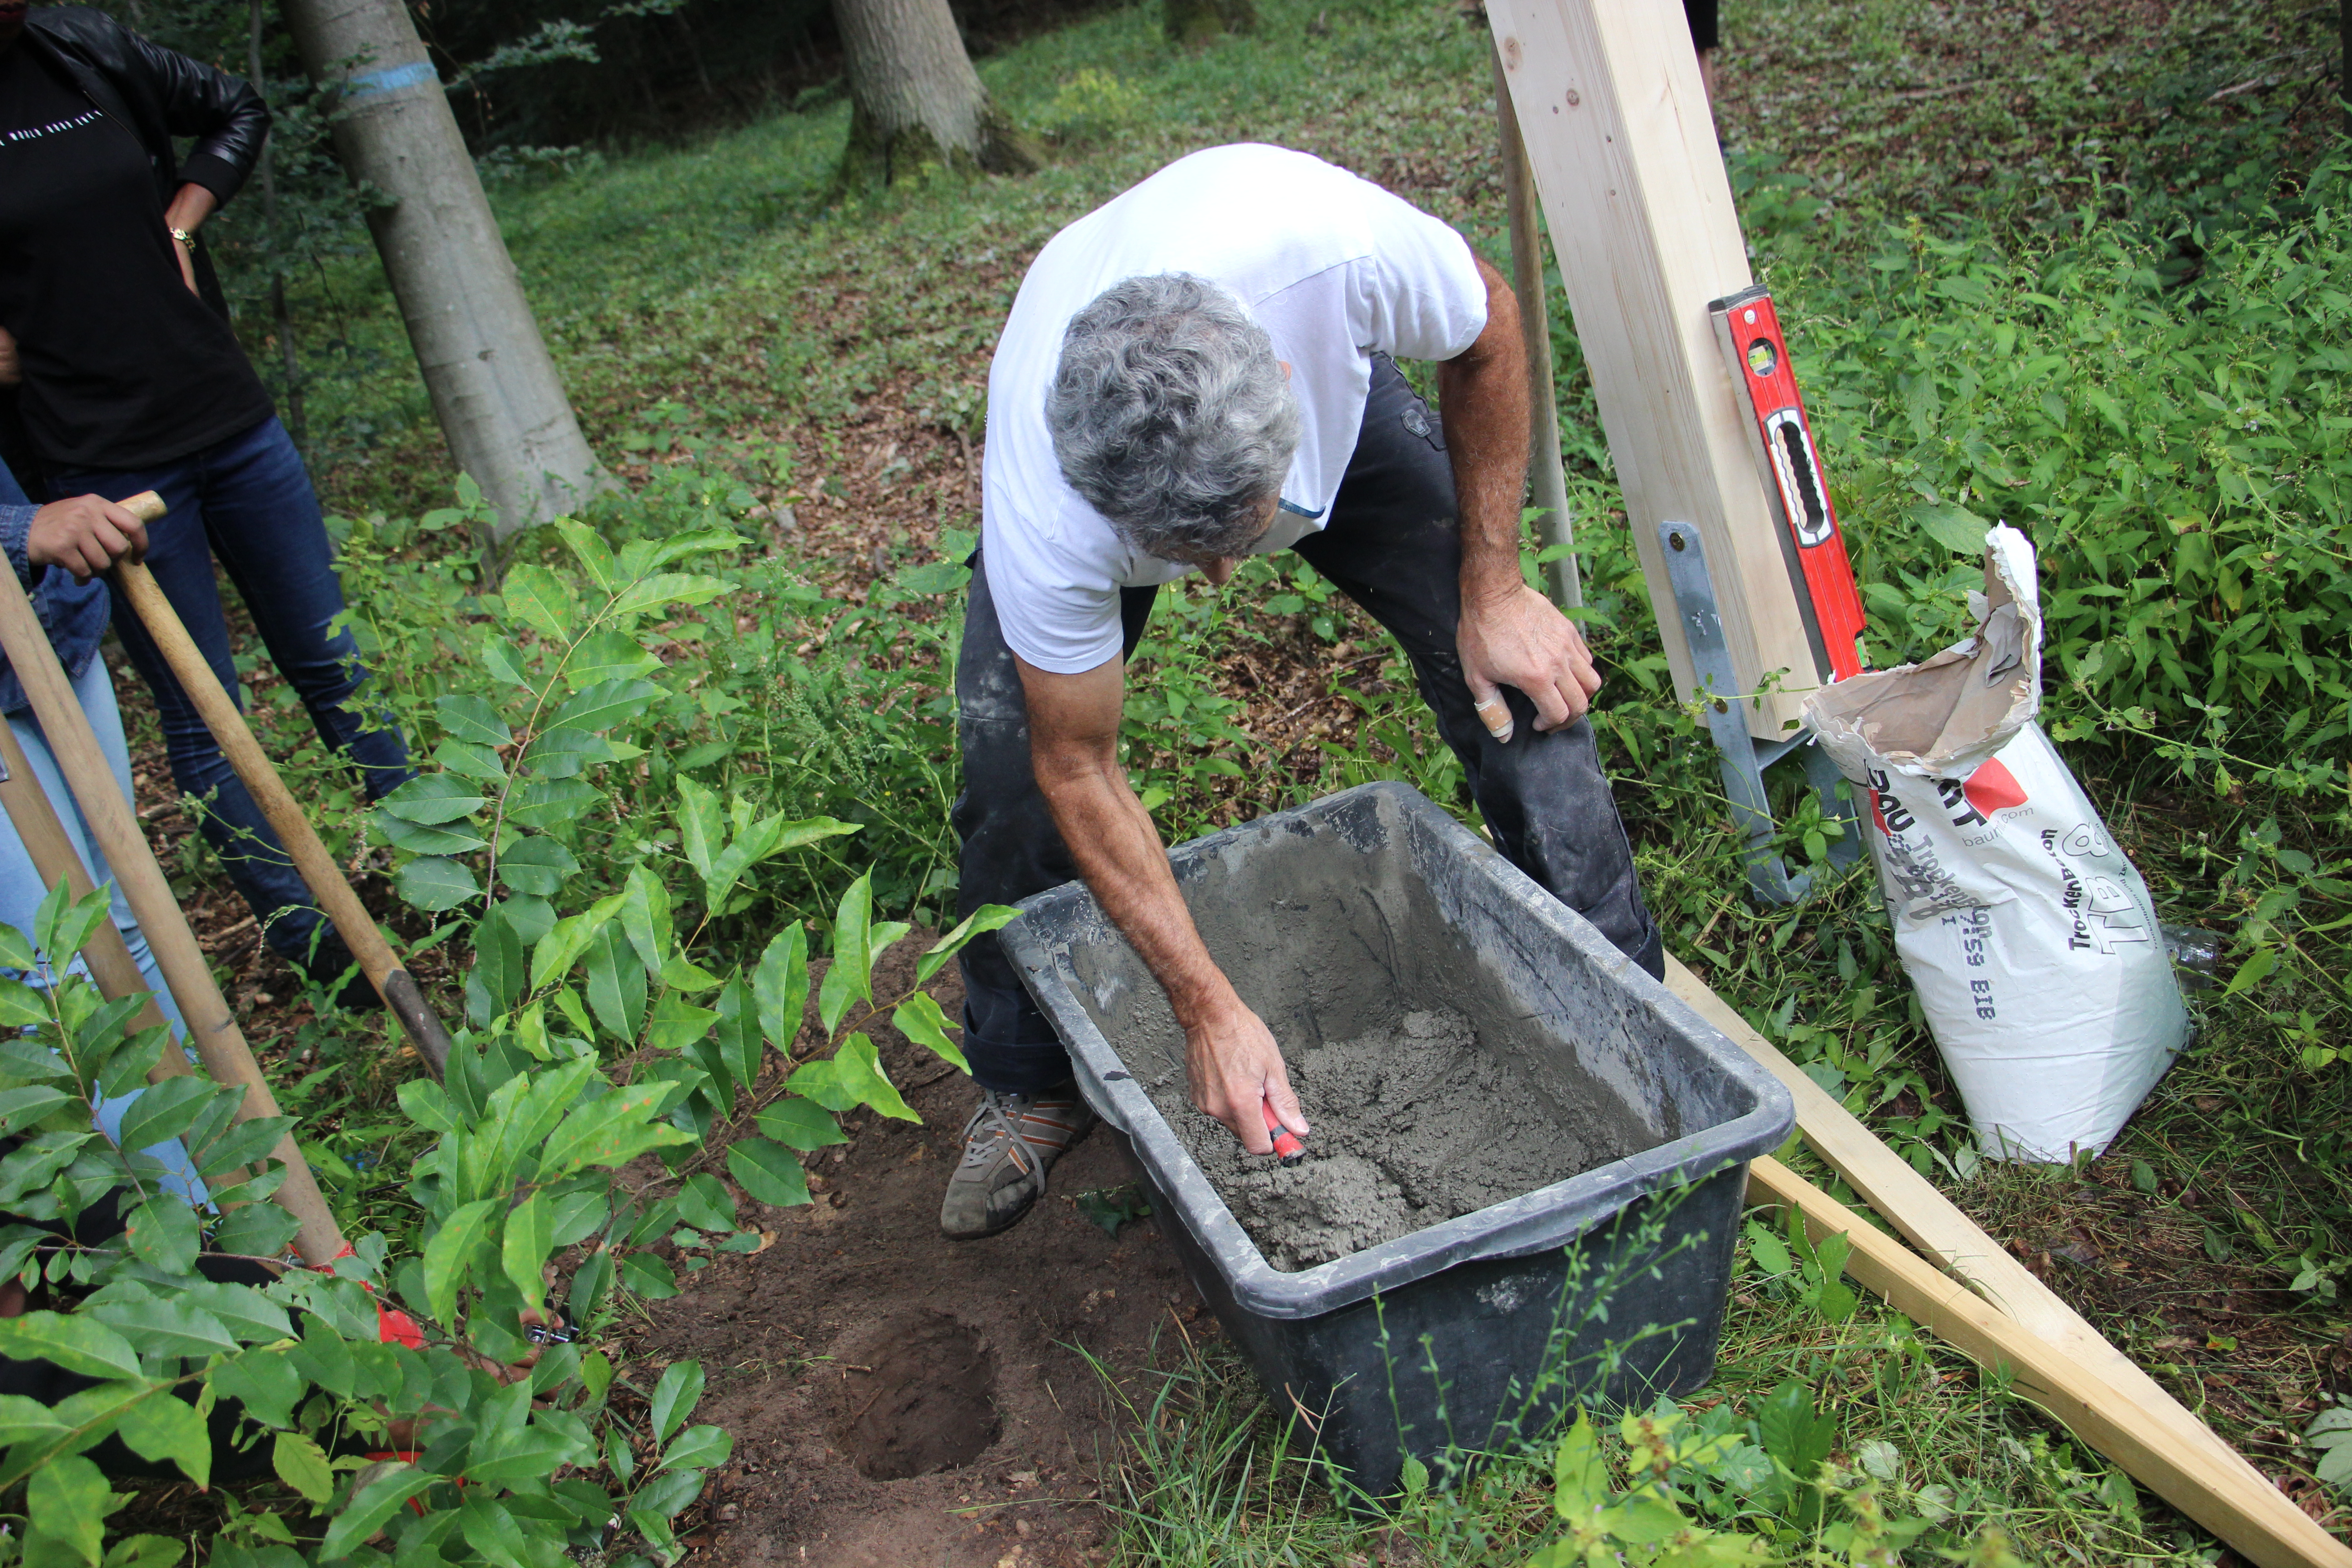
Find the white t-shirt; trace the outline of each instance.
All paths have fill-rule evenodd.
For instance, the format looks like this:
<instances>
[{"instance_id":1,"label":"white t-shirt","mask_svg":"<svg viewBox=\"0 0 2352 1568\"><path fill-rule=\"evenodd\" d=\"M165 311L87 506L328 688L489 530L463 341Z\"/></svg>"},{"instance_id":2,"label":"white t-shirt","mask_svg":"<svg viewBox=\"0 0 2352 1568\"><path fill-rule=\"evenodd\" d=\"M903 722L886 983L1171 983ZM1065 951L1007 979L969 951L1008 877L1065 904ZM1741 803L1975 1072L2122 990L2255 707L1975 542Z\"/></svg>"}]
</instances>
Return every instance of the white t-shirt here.
<instances>
[{"instance_id":1,"label":"white t-shirt","mask_svg":"<svg viewBox=\"0 0 2352 1568\"><path fill-rule=\"evenodd\" d=\"M1450 360L1467 351L1486 323L1486 289L1465 241L1453 228L1359 177L1305 153L1259 143L1210 149L1184 157L1060 232L1041 252L1022 284L991 366L983 470L982 561L1003 634L1013 651L1036 668L1067 675L1097 668L1120 653L1119 588L1166 583L1193 569L1133 550L1061 477L1045 410L1068 321L1107 289L1130 277L1183 271L1218 283L1251 310L1286 363L1303 416L1302 437L1261 552L1286 548L1324 525L1358 439L1375 351L1414 360Z\"/></svg>"}]
</instances>

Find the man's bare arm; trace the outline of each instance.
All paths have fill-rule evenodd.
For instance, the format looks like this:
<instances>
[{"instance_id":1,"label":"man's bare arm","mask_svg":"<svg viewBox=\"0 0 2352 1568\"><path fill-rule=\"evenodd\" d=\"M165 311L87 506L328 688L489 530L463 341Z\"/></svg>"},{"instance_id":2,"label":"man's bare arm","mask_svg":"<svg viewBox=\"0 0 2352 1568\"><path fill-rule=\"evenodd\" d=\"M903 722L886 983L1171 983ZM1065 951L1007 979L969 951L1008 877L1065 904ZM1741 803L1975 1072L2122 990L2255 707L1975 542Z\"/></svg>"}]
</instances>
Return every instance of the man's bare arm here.
<instances>
[{"instance_id":1,"label":"man's bare arm","mask_svg":"<svg viewBox=\"0 0 2352 1568\"><path fill-rule=\"evenodd\" d=\"M1188 1077L1194 1104L1230 1128L1251 1153L1268 1153L1272 1147L1259 1104L1268 1099L1286 1125L1301 1133L1307 1131L1271 1032L1234 990L1203 945L1177 887L1158 832L1128 783L1116 749L1123 705L1124 661L1115 658L1089 671L1066 676L1041 670L1015 658L1028 703L1034 775L1089 889L1161 984L1185 1036Z\"/></svg>"},{"instance_id":2,"label":"man's bare arm","mask_svg":"<svg viewBox=\"0 0 2352 1568\"><path fill-rule=\"evenodd\" d=\"M1515 295L1491 265L1476 260L1488 294L1488 322L1468 351L1438 367L1441 416L1456 486L1464 554L1462 571L1463 618L1458 641L1466 679L1491 730L1508 740L1508 712L1499 706L1498 686L1517 687L1536 704L1538 730L1562 728L1585 713L1601 681L1578 628L1524 581L1520 568L1520 502L1527 468L1529 411L1525 353Z\"/></svg>"}]
</instances>

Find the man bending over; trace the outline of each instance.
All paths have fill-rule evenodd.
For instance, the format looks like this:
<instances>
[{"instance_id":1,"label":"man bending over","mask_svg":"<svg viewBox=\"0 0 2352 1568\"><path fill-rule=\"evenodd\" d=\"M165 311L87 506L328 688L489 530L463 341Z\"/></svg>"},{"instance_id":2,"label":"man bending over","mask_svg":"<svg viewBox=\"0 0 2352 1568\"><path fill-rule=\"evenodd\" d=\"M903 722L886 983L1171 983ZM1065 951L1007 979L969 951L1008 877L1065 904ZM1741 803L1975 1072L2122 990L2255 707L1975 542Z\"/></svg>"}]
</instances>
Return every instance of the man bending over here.
<instances>
[{"instance_id":1,"label":"man bending over","mask_svg":"<svg viewBox=\"0 0 2352 1568\"><path fill-rule=\"evenodd\" d=\"M1117 760L1126 672L1159 585L1195 570L1222 585L1244 555L1294 549L1397 637L1502 853L1654 975L1664 961L1585 714L1599 680L1580 635L1521 574L1519 519L1529 428L1526 371L1513 293L1450 226L1312 155L1242 144L1186 156L1063 231L1043 249L1019 291L991 367L982 546L971 583L957 684L966 789L955 806L964 910L1018 900L1081 876L1164 988L1185 1038L1192 1099L1257 1154L1270 1150L1262 1101L1295 1131L1307 1132L1275 1039L1208 956L1174 882L1161 841ZM1092 1123L1063 1048L994 940L964 951L966 1053L982 1093L941 1211L948 1237L982 1237L1013 1225L1044 1192L1048 1167ZM1442 413L1433 415L1393 365L1398 357L1437 362Z\"/></svg>"}]
</instances>

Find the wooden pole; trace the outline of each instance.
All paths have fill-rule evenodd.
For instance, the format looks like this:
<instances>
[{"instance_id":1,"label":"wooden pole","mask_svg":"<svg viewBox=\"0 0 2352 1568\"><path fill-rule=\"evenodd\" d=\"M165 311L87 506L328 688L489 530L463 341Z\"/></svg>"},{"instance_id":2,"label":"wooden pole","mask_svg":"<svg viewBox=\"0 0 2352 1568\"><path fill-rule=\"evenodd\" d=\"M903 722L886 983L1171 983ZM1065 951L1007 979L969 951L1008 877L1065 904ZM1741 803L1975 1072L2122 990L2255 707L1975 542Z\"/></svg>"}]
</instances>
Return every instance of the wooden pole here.
<instances>
[{"instance_id":1,"label":"wooden pole","mask_svg":"<svg viewBox=\"0 0 2352 1568\"><path fill-rule=\"evenodd\" d=\"M1531 504L1542 512L1537 527L1544 550L1563 549L1563 553L1542 569L1552 599L1564 610L1583 605L1578 563L1573 552L1573 524L1565 487L1537 197L1517 117L1498 55L1495 64L1496 101L1512 258L1512 281L1519 310L1530 391L1529 486Z\"/></svg>"},{"instance_id":2,"label":"wooden pole","mask_svg":"<svg viewBox=\"0 0 2352 1568\"><path fill-rule=\"evenodd\" d=\"M1685 20L1672 0L1487 0L1504 72L1531 165L1654 604L1675 604L1660 543L1660 524L1673 521L1699 531L1740 694L1756 693L1779 670L1780 689L1744 707L1756 739L1784 740L1801 720L1801 695L1832 674L1818 665L1773 517L1757 475L1734 385L1716 339L1706 306L1753 281ZM1696 697L1696 676L1680 617L1662 614L1659 626L1678 694Z\"/></svg>"},{"instance_id":3,"label":"wooden pole","mask_svg":"<svg viewBox=\"0 0 2352 1568\"><path fill-rule=\"evenodd\" d=\"M2108 1391L2105 1396L2132 1424L2162 1436L2175 1449L2197 1455L2200 1471L2219 1485L2225 1477L2259 1501L2245 1540L2207 1521L2225 1541L2265 1568L2319 1564L2352 1568L2352 1551L2335 1542L2240 1454L2181 1405L1976 1225L1676 960L1668 956L1666 984L1675 994L1779 1078L1795 1100L1799 1128L1806 1142L1884 1217L1927 1256L1912 1259L1924 1268L1941 1268L1956 1278L1951 1289L1975 1292L1983 1303Z\"/></svg>"},{"instance_id":4,"label":"wooden pole","mask_svg":"<svg viewBox=\"0 0 2352 1568\"><path fill-rule=\"evenodd\" d=\"M215 1080L247 1090L236 1116L238 1121L279 1114L273 1096L143 836L27 596L13 572L0 570L0 645L35 710L48 743L90 829L140 923L188 1027L189 1041ZM342 1254L345 1244L325 1200L289 1132L271 1152L287 1169L274 1199L299 1221L294 1247L306 1264L325 1265Z\"/></svg>"},{"instance_id":5,"label":"wooden pole","mask_svg":"<svg viewBox=\"0 0 2352 1568\"><path fill-rule=\"evenodd\" d=\"M94 891L90 878L11 727L0 719L0 804L44 884L53 889L63 879L75 900ZM150 989L111 918L98 924L81 951L91 977L103 995L114 1000ZM192 1072L184 1054L176 1042L168 1043L148 1076L151 1082ZM152 994L131 1023L134 1031L169 1024ZM58 955L50 957L62 967Z\"/></svg>"},{"instance_id":6,"label":"wooden pole","mask_svg":"<svg viewBox=\"0 0 2352 1568\"><path fill-rule=\"evenodd\" d=\"M2220 1441L2199 1423L2202 1442L2149 1415L2142 1405L2080 1361L1989 1304L1769 1156L1750 1163L1749 1200L1797 1208L1815 1238L1843 1233L1853 1245L1846 1269L1856 1280L1983 1366L2008 1368L2017 1388L2081 1438L2262 1568L2345 1568L2352 1563L2352 1549L2328 1534L2251 1468L2219 1463L2212 1449Z\"/></svg>"},{"instance_id":7,"label":"wooden pole","mask_svg":"<svg viewBox=\"0 0 2352 1568\"><path fill-rule=\"evenodd\" d=\"M289 850L298 871L425 1062L437 1079L444 1071L452 1041L323 844L147 568L127 560L115 567L111 579L139 616L233 766ZM149 490L121 503L146 522L163 515L162 499Z\"/></svg>"}]
</instances>

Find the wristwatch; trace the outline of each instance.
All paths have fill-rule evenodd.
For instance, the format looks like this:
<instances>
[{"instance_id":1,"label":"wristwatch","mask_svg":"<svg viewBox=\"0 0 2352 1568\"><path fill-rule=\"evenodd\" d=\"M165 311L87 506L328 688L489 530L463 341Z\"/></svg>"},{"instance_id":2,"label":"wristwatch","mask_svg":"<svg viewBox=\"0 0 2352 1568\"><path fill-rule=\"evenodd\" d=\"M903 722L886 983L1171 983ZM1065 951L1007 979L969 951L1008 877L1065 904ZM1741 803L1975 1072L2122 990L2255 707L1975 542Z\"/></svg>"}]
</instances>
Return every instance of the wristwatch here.
<instances>
[{"instance_id":1,"label":"wristwatch","mask_svg":"<svg viewBox=\"0 0 2352 1568\"><path fill-rule=\"evenodd\" d=\"M169 231L172 237L192 258L194 253L194 237L189 230L173 226Z\"/></svg>"}]
</instances>

